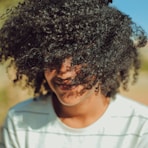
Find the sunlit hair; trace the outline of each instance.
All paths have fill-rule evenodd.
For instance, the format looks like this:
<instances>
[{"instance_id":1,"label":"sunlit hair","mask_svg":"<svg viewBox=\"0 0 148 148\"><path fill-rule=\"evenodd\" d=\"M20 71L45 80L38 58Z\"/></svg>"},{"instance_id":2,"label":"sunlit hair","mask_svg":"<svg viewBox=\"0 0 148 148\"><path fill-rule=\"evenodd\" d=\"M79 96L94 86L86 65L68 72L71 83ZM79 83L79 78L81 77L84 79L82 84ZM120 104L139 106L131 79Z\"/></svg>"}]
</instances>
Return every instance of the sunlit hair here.
<instances>
[{"instance_id":1,"label":"sunlit hair","mask_svg":"<svg viewBox=\"0 0 148 148\"><path fill-rule=\"evenodd\" d=\"M34 90L34 95L39 95L43 93L43 89L50 93L50 89L44 77L44 70L47 68L59 70L62 63L65 58L72 57L72 66L80 64L84 65L75 80L75 83L85 85L85 89L89 89L98 83L100 85L102 93L106 96L111 97L117 93L120 86L126 89L130 78L130 72L132 69L133 75L133 80L136 81L140 65L138 53L138 48L144 46L146 43L147 39L142 28L133 23L130 17L117 9L109 5L101 0L26 0L22 3L19 3L17 7L11 12L0 31L0 62L9 61L9 67L13 66L17 69L15 82L22 80L24 75L27 77L26 82L26 87L31 86Z\"/></svg>"}]
</instances>

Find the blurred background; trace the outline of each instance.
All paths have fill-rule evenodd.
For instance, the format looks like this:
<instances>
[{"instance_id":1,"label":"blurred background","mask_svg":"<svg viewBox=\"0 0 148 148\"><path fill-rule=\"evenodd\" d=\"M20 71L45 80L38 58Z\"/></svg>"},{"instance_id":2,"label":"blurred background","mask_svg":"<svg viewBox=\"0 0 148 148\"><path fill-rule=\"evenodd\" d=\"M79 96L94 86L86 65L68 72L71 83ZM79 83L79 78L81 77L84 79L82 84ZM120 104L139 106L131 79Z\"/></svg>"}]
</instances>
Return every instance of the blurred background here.
<instances>
[{"instance_id":1,"label":"blurred background","mask_svg":"<svg viewBox=\"0 0 148 148\"><path fill-rule=\"evenodd\" d=\"M0 127L2 127L6 114L9 108L16 104L17 103L26 99L32 97L32 93L27 90L23 90L18 86L14 86L11 80L11 76L9 75L8 77L5 65L0 65ZM125 92L122 89L120 93L143 104L148 105L148 44L146 47L139 50L140 54L141 54L142 66L140 70L140 73L138 81L135 85L129 87L129 91ZM144 28L147 33L148 31L148 19L146 18L148 13L148 9L146 8L148 5L148 1L146 0L139 1L131 0L112 0L114 1L112 5L118 8L122 11L131 16L132 18L136 23ZM1 27L4 21L3 16L4 15L2 14L6 12L6 9L10 9L16 5L17 3L23 1L21 0L0 0L0 25Z\"/></svg>"}]
</instances>

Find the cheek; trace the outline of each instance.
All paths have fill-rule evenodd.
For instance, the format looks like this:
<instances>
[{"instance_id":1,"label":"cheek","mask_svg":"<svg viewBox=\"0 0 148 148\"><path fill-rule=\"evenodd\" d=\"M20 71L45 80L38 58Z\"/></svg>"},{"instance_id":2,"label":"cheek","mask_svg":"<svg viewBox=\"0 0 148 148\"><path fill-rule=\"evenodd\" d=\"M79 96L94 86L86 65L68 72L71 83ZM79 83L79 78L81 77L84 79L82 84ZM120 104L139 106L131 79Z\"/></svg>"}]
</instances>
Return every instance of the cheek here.
<instances>
[{"instance_id":1,"label":"cheek","mask_svg":"<svg viewBox=\"0 0 148 148\"><path fill-rule=\"evenodd\" d=\"M56 92L53 90L55 90L54 86L52 82L52 81L54 77L53 73L49 71L45 71L44 75L46 80L48 84L48 85L53 92Z\"/></svg>"},{"instance_id":2,"label":"cheek","mask_svg":"<svg viewBox=\"0 0 148 148\"><path fill-rule=\"evenodd\" d=\"M50 84L55 75L55 70L49 71L51 70L46 70L44 73L45 78L48 83L49 84Z\"/></svg>"}]
</instances>

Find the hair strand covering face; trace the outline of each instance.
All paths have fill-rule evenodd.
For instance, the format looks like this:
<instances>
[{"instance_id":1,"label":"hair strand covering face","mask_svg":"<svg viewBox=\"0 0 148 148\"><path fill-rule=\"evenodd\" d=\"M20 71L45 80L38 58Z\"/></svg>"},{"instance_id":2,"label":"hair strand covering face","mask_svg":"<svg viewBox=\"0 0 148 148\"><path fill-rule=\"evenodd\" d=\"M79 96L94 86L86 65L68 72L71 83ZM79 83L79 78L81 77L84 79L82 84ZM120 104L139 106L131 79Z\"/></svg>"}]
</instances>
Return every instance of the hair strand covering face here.
<instances>
[{"instance_id":1,"label":"hair strand covering face","mask_svg":"<svg viewBox=\"0 0 148 148\"><path fill-rule=\"evenodd\" d=\"M140 64L138 54L138 48L143 46L147 43L147 38L143 29L136 25L129 16L121 12L117 9L109 5L113 0L70 0L26 0L23 2L18 4L18 6L10 12L8 17L4 24L0 30L0 61L2 62L10 60L11 61L8 66L15 66L16 70L17 70L15 82L21 81L25 75L27 79L25 78L26 86L31 86L34 90L35 95L43 94L43 90L50 91L50 89L47 84L44 77L44 69L49 67L59 70L60 67L63 60L68 57L72 57L72 65L82 64L83 65L79 74L75 79L75 83L86 85L86 89L89 89L98 83L100 84L102 93L106 96L112 97L117 93L120 86L126 89L129 81L130 74L130 70L134 71L133 77L136 81ZM95 79L90 80L90 78L95 76ZM136 38L136 44L134 43Z\"/></svg>"}]
</instances>

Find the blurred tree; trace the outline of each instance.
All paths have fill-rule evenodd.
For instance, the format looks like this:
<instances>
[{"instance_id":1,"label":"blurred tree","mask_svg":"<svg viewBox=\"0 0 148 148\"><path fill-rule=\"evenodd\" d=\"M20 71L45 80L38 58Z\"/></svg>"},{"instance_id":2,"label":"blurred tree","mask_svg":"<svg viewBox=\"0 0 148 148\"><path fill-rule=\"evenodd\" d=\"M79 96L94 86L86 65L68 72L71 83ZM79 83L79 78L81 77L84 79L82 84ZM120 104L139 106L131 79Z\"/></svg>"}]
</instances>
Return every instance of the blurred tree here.
<instances>
[{"instance_id":1,"label":"blurred tree","mask_svg":"<svg viewBox=\"0 0 148 148\"><path fill-rule=\"evenodd\" d=\"M0 0L0 28L3 23L5 19L5 14L7 14L7 10L10 9L16 5L17 5L17 3L22 1L24 0Z\"/></svg>"}]
</instances>

